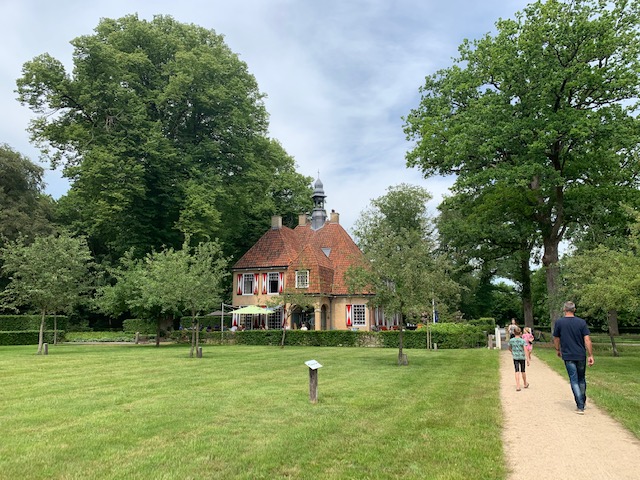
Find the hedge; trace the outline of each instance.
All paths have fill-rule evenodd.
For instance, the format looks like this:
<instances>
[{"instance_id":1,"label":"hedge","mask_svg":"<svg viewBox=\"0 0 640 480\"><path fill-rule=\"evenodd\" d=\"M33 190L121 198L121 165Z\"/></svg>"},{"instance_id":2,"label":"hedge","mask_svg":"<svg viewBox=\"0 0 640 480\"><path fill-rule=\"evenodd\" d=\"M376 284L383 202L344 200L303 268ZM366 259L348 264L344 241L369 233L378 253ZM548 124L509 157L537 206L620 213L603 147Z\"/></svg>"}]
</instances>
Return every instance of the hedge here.
<instances>
[{"instance_id":1,"label":"hedge","mask_svg":"<svg viewBox=\"0 0 640 480\"><path fill-rule=\"evenodd\" d=\"M285 346L330 346L398 348L399 331L388 331L376 332L343 330L323 331L317 331L287 330L285 337ZM456 348L473 348L486 345L486 338L481 327L467 324L443 323L430 326L431 330L432 342L437 343L439 348L451 349ZM282 338L282 330L251 330L232 332L200 332L200 343L256 345L275 346L280 345ZM427 329L423 328L415 331L403 331L403 348L427 349ZM178 343L190 343L190 331L173 331L170 337Z\"/></svg>"},{"instance_id":2,"label":"hedge","mask_svg":"<svg viewBox=\"0 0 640 480\"><path fill-rule=\"evenodd\" d=\"M0 345L37 345L39 342L39 330L25 330L21 331L0 331ZM52 344L54 340L54 331L44 331L44 343L48 343ZM58 330L57 335L58 342L64 341L66 332Z\"/></svg>"},{"instance_id":3,"label":"hedge","mask_svg":"<svg viewBox=\"0 0 640 480\"><path fill-rule=\"evenodd\" d=\"M16 331L39 330L41 323L41 315L0 315L0 331ZM68 317L65 315L59 315L55 317L58 330L68 330ZM45 330L54 330L54 316L48 314L45 318Z\"/></svg>"},{"instance_id":4,"label":"hedge","mask_svg":"<svg viewBox=\"0 0 640 480\"><path fill-rule=\"evenodd\" d=\"M100 331L96 332L67 332L65 336L65 341L68 342L78 343L95 342L134 342L135 338L135 334L121 332L105 331Z\"/></svg>"},{"instance_id":5,"label":"hedge","mask_svg":"<svg viewBox=\"0 0 640 480\"><path fill-rule=\"evenodd\" d=\"M482 318L469 320L468 324L480 327L482 331L486 331L489 334L494 332L496 327L496 323L495 318L489 317Z\"/></svg>"},{"instance_id":6,"label":"hedge","mask_svg":"<svg viewBox=\"0 0 640 480\"><path fill-rule=\"evenodd\" d=\"M154 321L142 319L127 319L123 321L123 331L126 333L134 333L138 332L142 334L157 334L157 325Z\"/></svg>"}]
</instances>

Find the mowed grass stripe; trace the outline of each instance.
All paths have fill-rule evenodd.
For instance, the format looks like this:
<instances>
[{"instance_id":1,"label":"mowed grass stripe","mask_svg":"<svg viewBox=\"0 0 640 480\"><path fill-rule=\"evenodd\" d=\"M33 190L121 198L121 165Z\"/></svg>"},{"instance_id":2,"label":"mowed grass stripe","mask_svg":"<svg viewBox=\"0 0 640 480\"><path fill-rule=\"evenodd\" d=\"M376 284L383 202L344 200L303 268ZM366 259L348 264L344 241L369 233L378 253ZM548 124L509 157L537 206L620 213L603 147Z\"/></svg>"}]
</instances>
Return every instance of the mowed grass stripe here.
<instances>
[{"instance_id":1,"label":"mowed grass stripe","mask_svg":"<svg viewBox=\"0 0 640 480\"><path fill-rule=\"evenodd\" d=\"M501 425L498 382L498 353L485 350L408 350L409 366L396 366L397 351L388 349L204 346L204 359L189 358L186 346L63 345L50 348L49 357L36 357L34 347L3 347L0 351L0 371L4 380L0 414L4 437L0 445L0 478L247 478L315 478L320 479L369 478L504 479L500 438ZM309 403L307 359L319 360L319 404Z\"/></svg>"}]
</instances>

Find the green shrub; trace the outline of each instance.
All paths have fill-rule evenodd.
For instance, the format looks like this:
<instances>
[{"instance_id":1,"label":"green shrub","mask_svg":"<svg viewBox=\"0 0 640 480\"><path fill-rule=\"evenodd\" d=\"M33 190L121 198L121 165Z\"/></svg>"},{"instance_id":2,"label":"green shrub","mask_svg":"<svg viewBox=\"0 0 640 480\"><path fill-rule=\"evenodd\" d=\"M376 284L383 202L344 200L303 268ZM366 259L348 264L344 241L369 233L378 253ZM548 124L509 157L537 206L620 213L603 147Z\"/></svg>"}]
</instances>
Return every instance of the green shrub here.
<instances>
[{"instance_id":1,"label":"green shrub","mask_svg":"<svg viewBox=\"0 0 640 480\"><path fill-rule=\"evenodd\" d=\"M143 319L127 319L123 321L123 331L127 333L134 333L138 332L142 334L156 334L157 330L157 324L151 320Z\"/></svg>"},{"instance_id":2,"label":"green shrub","mask_svg":"<svg viewBox=\"0 0 640 480\"><path fill-rule=\"evenodd\" d=\"M285 337L285 346L332 346L398 348L399 331L388 331L376 332L343 330L323 331L315 331L287 330ZM480 327L467 324L444 323L431 326L432 334L432 342L437 343L439 348L473 348L486 345L486 339ZM282 338L282 330L248 330L234 332L200 332L200 339L202 343L226 344L233 343L245 345L252 345L275 346L280 345ZM403 331L403 348L423 349L427 348L427 332L425 328L414 331ZM191 338L188 329L171 333L171 338L179 342L189 343Z\"/></svg>"},{"instance_id":3,"label":"green shrub","mask_svg":"<svg viewBox=\"0 0 640 480\"><path fill-rule=\"evenodd\" d=\"M39 330L41 323L41 315L0 315L0 331L18 331ZM64 315L59 315L55 317L58 330L67 330L68 317ZM54 330L54 316L48 314L45 318L45 330Z\"/></svg>"},{"instance_id":4,"label":"green shrub","mask_svg":"<svg viewBox=\"0 0 640 480\"><path fill-rule=\"evenodd\" d=\"M37 345L39 342L39 330L25 330L21 331L0 331L0 345ZM54 331L44 331L44 343L48 343L52 344L54 340ZM65 341L65 332L59 330L57 333L57 337L58 341Z\"/></svg>"},{"instance_id":5,"label":"green shrub","mask_svg":"<svg viewBox=\"0 0 640 480\"><path fill-rule=\"evenodd\" d=\"M209 316L208 315L196 317L199 322L201 327L209 326L219 328L220 326L220 316ZM180 324L185 328L190 328L193 322L191 316L185 316L180 318ZM224 321L224 326L225 330L232 328L232 317L225 314Z\"/></svg>"},{"instance_id":6,"label":"green shrub","mask_svg":"<svg viewBox=\"0 0 640 480\"><path fill-rule=\"evenodd\" d=\"M66 333L65 338L67 342L81 343L86 342L135 342L135 334L131 333L119 332L103 331L101 332L72 332ZM150 337L155 338L155 335Z\"/></svg>"},{"instance_id":7,"label":"green shrub","mask_svg":"<svg viewBox=\"0 0 640 480\"><path fill-rule=\"evenodd\" d=\"M440 323L431 326L431 335L432 343L438 344L438 348L454 349L459 348L473 348L486 345L486 339L483 333L483 328L468 324L450 323Z\"/></svg>"},{"instance_id":8,"label":"green shrub","mask_svg":"<svg viewBox=\"0 0 640 480\"><path fill-rule=\"evenodd\" d=\"M485 317L477 319L469 320L468 324L480 327L481 331L486 331L487 333L491 333L495 331L496 323L495 319L491 317Z\"/></svg>"}]
</instances>

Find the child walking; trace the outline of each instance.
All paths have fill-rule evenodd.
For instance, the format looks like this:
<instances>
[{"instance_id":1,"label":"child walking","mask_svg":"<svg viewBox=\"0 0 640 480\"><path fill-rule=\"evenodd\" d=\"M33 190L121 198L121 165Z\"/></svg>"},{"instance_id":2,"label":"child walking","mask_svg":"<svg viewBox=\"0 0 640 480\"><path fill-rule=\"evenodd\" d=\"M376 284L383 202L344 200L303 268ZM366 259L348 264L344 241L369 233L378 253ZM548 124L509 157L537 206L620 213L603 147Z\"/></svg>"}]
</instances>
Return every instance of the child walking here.
<instances>
[{"instance_id":1,"label":"child walking","mask_svg":"<svg viewBox=\"0 0 640 480\"><path fill-rule=\"evenodd\" d=\"M515 371L516 390L520 392L520 378L522 377L523 386L528 389L529 385L527 382L525 364L526 360L525 347L526 343L521 334L521 328L517 327L514 330L515 337L509 340L509 350L512 354Z\"/></svg>"},{"instance_id":2,"label":"child walking","mask_svg":"<svg viewBox=\"0 0 640 480\"><path fill-rule=\"evenodd\" d=\"M532 347L533 349L534 336L532 332L530 327L525 327L524 332L522 336L523 340L525 340L525 350L527 366L530 366Z\"/></svg>"}]
</instances>

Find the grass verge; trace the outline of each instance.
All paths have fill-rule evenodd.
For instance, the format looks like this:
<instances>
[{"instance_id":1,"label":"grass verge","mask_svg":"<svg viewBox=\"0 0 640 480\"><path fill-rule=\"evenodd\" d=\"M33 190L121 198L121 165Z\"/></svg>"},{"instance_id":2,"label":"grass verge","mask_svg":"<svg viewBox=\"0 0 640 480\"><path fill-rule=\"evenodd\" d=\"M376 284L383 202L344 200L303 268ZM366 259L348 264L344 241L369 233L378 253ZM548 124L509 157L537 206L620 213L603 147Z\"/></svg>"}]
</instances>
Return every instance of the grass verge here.
<instances>
[{"instance_id":1,"label":"grass verge","mask_svg":"<svg viewBox=\"0 0 640 480\"><path fill-rule=\"evenodd\" d=\"M4 392L0 399L0 420L3 436L0 446L0 478L44 479L172 479L176 478L291 479L388 479L505 479L502 453L499 391L498 352L485 350L408 350L409 366L397 367L395 350L356 348L271 347L239 346L206 347L202 359L188 358L188 346L161 346L63 345L50 348L49 356L34 356L33 346L0 348L0 365ZM309 403L307 359L320 361L318 404Z\"/></svg>"},{"instance_id":2,"label":"grass verge","mask_svg":"<svg viewBox=\"0 0 640 480\"><path fill-rule=\"evenodd\" d=\"M640 347L628 346L618 346L620 357L612 357L611 346L596 346L594 349L595 365L587 368L587 396L640 439L640 374ZM557 357L554 348L535 348L535 354L566 378L566 371L563 362Z\"/></svg>"}]
</instances>

